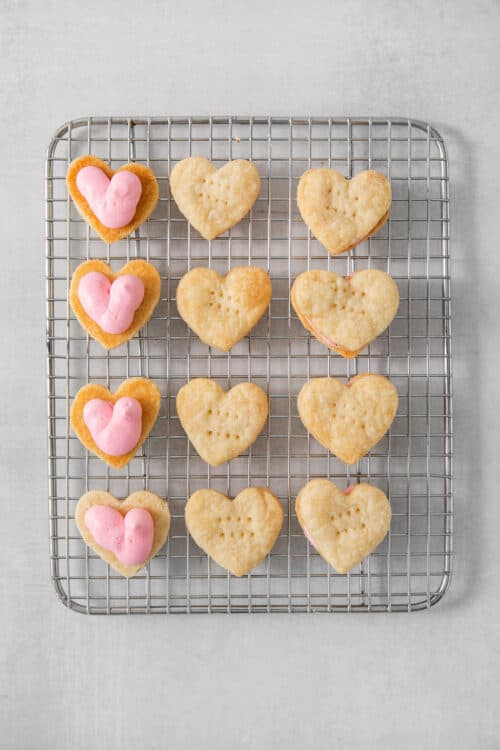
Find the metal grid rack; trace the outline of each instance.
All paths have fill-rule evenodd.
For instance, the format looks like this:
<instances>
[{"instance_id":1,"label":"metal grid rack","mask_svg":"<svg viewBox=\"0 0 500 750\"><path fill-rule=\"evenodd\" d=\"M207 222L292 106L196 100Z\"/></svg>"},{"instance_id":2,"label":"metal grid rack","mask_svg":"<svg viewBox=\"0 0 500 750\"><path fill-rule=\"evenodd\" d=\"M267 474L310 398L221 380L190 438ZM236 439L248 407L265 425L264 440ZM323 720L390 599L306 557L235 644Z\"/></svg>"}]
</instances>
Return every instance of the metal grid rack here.
<instances>
[{"instance_id":1,"label":"metal grid rack","mask_svg":"<svg viewBox=\"0 0 500 750\"><path fill-rule=\"evenodd\" d=\"M49 144L46 173L47 301L50 567L57 594L66 606L83 613L175 613L198 612L407 611L428 607L441 599L449 584L452 552L451 389L448 170L444 141L431 125L406 119L347 118L193 117L90 117L63 124ZM289 290L295 276L309 268L331 269L344 275L368 266L387 270L398 283L402 303L392 326L353 361L331 353L307 333L290 309ZM304 429L297 414L296 395L309 377L329 375L345 379L364 371L388 375L399 391L399 410L388 436L351 469L325 450ZM306 541L294 514L294 500L301 487L313 477L329 477L342 487L361 481L373 482L389 495L393 512L390 534L374 553L348 575L337 575ZM186 498L197 489L210 486L232 496L248 485L268 485L283 504L285 519L281 535L267 559L247 577L236 579L207 558L187 535L183 515ZM347 177L369 167L386 173L392 182L393 200L389 221L376 235L347 254L332 258L307 230L294 202L298 178L307 168L332 165ZM152 319L138 337L109 353L87 336L68 308L68 286L75 267L87 258L103 258L116 270L132 257L142 257L156 265L162 277L162 296ZM119 498L144 487L168 499L173 520L168 543L140 574L129 580L120 577L84 545L73 520L76 501L87 489L107 489ZM248 263L270 270L274 293L268 313L250 334L226 354L209 349L192 334L176 312L175 288L183 273L197 265L208 265L221 272ZM176 415L175 395L184 382L199 375L215 378L225 388L250 379L264 388L269 396L270 416L263 432L246 454L216 469L207 466L190 446ZM119 473L85 450L72 433L68 419L71 402L78 389L88 382L100 382L114 390L123 379L140 374L153 379L163 392L160 416L141 452ZM79 216L68 195L64 181L69 161L88 152L116 167L129 160L151 165L160 185L161 199L152 217L129 238L107 247ZM231 158L249 158L258 166L262 182L261 193L250 215L223 237L206 242L186 223L169 194L168 176L175 162L190 155L205 155L219 165Z\"/></svg>"}]
</instances>

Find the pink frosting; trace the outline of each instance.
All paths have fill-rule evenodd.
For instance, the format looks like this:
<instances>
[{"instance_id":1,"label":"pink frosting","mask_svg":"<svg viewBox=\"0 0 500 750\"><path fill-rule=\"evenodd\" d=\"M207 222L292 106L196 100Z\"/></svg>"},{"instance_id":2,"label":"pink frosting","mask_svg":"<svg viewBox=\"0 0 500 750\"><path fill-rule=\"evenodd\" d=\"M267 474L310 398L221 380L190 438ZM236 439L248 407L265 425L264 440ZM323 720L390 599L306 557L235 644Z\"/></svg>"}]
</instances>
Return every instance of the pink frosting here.
<instances>
[{"instance_id":1,"label":"pink frosting","mask_svg":"<svg viewBox=\"0 0 500 750\"><path fill-rule=\"evenodd\" d=\"M133 508L123 517L119 511L107 505L94 505L85 512L85 524L97 543L114 554L124 565L137 565L142 563L149 557L153 545L154 529L154 524L150 513L142 508Z\"/></svg>"},{"instance_id":2,"label":"pink frosting","mask_svg":"<svg viewBox=\"0 0 500 750\"><path fill-rule=\"evenodd\" d=\"M125 169L116 172L110 180L101 168L93 166L85 166L77 174L76 179L77 187L88 203L91 209L104 226L110 228L120 228L125 226L133 219L142 191L142 183L135 173Z\"/></svg>"},{"instance_id":3,"label":"pink frosting","mask_svg":"<svg viewBox=\"0 0 500 750\"><path fill-rule=\"evenodd\" d=\"M140 438L142 430L142 406L136 399L129 397L121 397L114 405L110 402L98 398L89 400L83 408L83 419L90 432L95 443L102 451L111 456L121 456L132 450L137 444Z\"/></svg>"},{"instance_id":4,"label":"pink frosting","mask_svg":"<svg viewBox=\"0 0 500 750\"><path fill-rule=\"evenodd\" d=\"M106 332L112 334L118 334L127 330L132 323L135 312L140 305L144 297L144 284L137 276L130 274L120 275L112 284L105 275L99 272L90 272L83 276L78 285L78 297L86 313Z\"/></svg>"},{"instance_id":5,"label":"pink frosting","mask_svg":"<svg viewBox=\"0 0 500 750\"><path fill-rule=\"evenodd\" d=\"M350 494L355 487L355 485L350 485L343 491L345 495L346 495Z\"/></svg>"}]
</instances>

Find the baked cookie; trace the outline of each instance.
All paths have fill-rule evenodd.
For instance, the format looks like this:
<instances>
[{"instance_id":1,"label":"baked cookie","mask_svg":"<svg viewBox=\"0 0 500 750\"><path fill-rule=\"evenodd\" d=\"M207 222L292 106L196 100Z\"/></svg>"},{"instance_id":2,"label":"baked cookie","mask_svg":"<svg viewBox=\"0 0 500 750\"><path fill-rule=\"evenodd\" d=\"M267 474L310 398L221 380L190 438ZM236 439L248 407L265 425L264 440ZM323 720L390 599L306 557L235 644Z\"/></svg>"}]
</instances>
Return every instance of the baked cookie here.
<instances>
[{"instance_id":1,"label":"baked cookie","mask_svg":"<svg viewBox=\"0 0 500 750\"><path fill-rule=\"evenodd\" d=\"M212 466L217 466L238 456L254 443L265 424L268 414L268 400L264 390L250 382L240 384L225 392L214 380L202 378L192 380L181 388L176 399L177 412L182 426L191 442L202 459Z\"/></svg>"},{"instance_id":2,"label":"baked cookie","mask_svg":"<svg viewBox=\"0 0 500 750\"><path fill-rule=\"evenodd\" d=\"M240 492L233 501L219 492L209 489L203 489L196 492L189 498L185 510L186 525L190 534L201 549L221 566L236 576L243 576L259 564L271 550L279 534L283 521L283 510L277 498L266 488L248 488Z\"/></svg>"},{"instance_id":3,"label":"baked cookie","mask_svg":"<svg viewBox=\"0 0 500 750\"><path fill-rule=\"evenodd\" d=\"M227 163L219 170L208 159L201 157L191 157L183 160L174 167L170 175L170 187L172 195L180 211L194 228L207 240L211 240L237 224L250 211L260 192L260 179L258 171L254 164L245 160L235 160Z\"/></svg>"},{"instance_id":4,"label":"baked cookie","mask_svg":"<svg viewBox=\"0 0 500 750\"><path fill-rule=\"evenodd\" d=\"M381 173L371 170L361 172L348 181L339 172L325 167L307 170L300 178L297 191L297 204L302 218L313 234L326 248L333 255L348 251L376 232L388 219L391 201L391 187L387 178Z\"/></svg>"},{"instance_id":5,"label":"baked cookie","mask_svg":"<svg viewBox=\"0 0 500 750\"><path fill-rule=\"evenodd\" d=\"M165 543L170 527L170 514L167 503L153 493L146 491L135 491L122 502L106 491L89 491L81 497L76 506L75 519L78 528L85 542L107 563L126 578L134 575L151 560Z\"/></svg>"},{"instance_id":6,"label":"baked cookie","mask_svg":"<svg viewBox=\"0 0 500 750\"><path fill-rule=\"evenodd\" d=\"M69 192L79 212L82 216L105 242L111 244L129 235L150 216L157 204L159 196L158 184L152 171L149 167L136 163L125 164L117 170L112 170L106 163L94 156L87 155L75 159L68 168L67 181Z\"/></svg>"},{"instance_id":7,"label":"baked cookie","mask_svg":"<svg viewBox=\"0 0 500 750\"><path fill-rule=\"evenodd\" d=\"M393 384L386 377L365 373L352 378L347 385L331 377L315 378L308 381L301 390L298 396L298 410L300 418L307 430L326 448L347 464L353 464L366 454L384 435L389 429L396 414L398 403L398 394Z\"/></svg>"},{"instance_id":8,"label":"baked cookie","mask_svg":"<svg viewBox=\"0 0 500 750\"><path fill-rule=\"evenodd\" d=\"M121 383L117 391L113 394L103 385L89 384L83 387L77 392L71 408L70 418L73 429L79 439L86 448L97 455L114 468L121 468L126 465L142 445L156 420L160 406L160 391L153 381L143 378L131 378Z\"/></svg>"},{"instance_id":9,"label":"baked cookie","mask_svg":"<svg viewBox=\"0 0 500 750\"><path fill-rule=\"evenodd\" d=\"M131 339L148 321L160 298L161 280L158 271L150 264L143 260L131 260L118 273L114 273L106 263L100 260L88 260L77 267L72 277L69 294L70 303L76 317L85 330L106 349L112 349Z\"/></svg>"},{"instance_id":10,"label":"baked cookie","mask_svg":"<svg viewBox=\"0 0 500 750\"><path fill-rule=\"evenodd\" d=\"M363 483L348 487L345 491L340 490L334 483L326 479L314 479L303 488L297 497L295 506L297 517L306 537L324 559L339 573L346 573L373 551L385 537L389 530L391 519L391 507L386 495L379 489L367 483Z\"/></svg>"},{"instance_id":11,"label":"baked cookie","mask_svg":"<svg viewBox=\"0 0 500 750\"><path fill-rule=\"evenodd\" d=\"M322 343L345 358L354 358L372 341L388 327L396 314L399 304L399 294L397 286L391 276L379 270L368 269L355 272L345 279L334 272L315 270L304 272L297 277L291 289L291 302L302 324Z\"/></svg>"},{"instance_id":12,"label":"baked cookie","mask_svg":"<svg viewBox=\"0 0 500 750\"><path fill-rule=\"evenodd\" d=\"M178 311L187 324L205 344L227 352L254 327L269 305L272 294L272 288L269 276L264 270L254 267L238 267L231 270L224 276L208 268L197 267L185 274L178 285L176 296Z\"/></svg>"}]
</instances>

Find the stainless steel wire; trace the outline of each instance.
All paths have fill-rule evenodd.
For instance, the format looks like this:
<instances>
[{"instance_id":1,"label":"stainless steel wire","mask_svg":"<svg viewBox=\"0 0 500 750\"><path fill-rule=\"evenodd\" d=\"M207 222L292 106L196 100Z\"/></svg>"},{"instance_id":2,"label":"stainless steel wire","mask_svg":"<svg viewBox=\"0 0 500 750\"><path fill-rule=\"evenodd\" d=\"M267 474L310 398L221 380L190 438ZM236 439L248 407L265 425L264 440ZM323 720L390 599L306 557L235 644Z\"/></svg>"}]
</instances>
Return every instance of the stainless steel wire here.
<instances>
[{"instance_id":1,"label":"stainless steel wire","mask_svg":"<svg viewBox=\"0 0 500 750\"><path fill-rule=\"evenodd\" d=\"M429 124L400 118L224 117L89 117L69 122L60 127L49 144L46 166L46 228L50 572L60 601L74 610L90 614L215 612L408 611L428 607L440 600L450 582L452 549L452 445L448 167L444 142ZM289 306L289 287L296 275L309 268L328 268L344 275L368 266L389 271L398 284L402 302L392 326L353 361L343 360L308 335ZM345 379L365 370L390 376L400 395L399 411L388 436L353 467L346 467L307 434L297 415L296 394L309 377L329 375ZM294 514L294 498L309 478L326 476L341 485L368 480L388 493L394 511L390 534L374 553L348 575L337 575L308 544ZM208 559L186 533L183 515L186 498L197 488L210 486L233 496L247 485L268 485L284 505L285 519L281 535L267 559L248 576L237 580ZM295 201L296 185L303 170L330 165L349 177L368 167L390 176L394 198L388 223L374 236L347 255L332 258L310 234L300 218ZM87 336L68 308L68 286L74 269L86 258L103 258L116 270L132 257L142 257L157 266L162 278L162 297L153 317L137 338L109 353ZM124 580L86 547L75 526L74 511L79 496L88 489L107 489L120 498L144 486L169 500L173 523L167 545L136 578ZM250 335L225 355L207 347L190 332L175 310L175 289L187 269L206 264L222 272L249 263L270 270L274 295L268 313ZM270 415L266 428L248 453L216 469L207 466L191 447L179 423L175 407L175 394L186 381L197 376L214 377L224 388L249 379L263 387L269 395ZM123 379L137 375L153 378L162 391L162 407L158 421L139 455L117 473L85 450L71 431L68 416L73 395L87 382L101 382L114 390ZM154 215L129 238L107 247L79 216L69 198L64 180L70 160L89 152L117 167L130 159L151 165L158 179L161 197ZM168 191L168 174L176 162L189 155L205 155L219 165L231 158L250 158L258 167L262 181L261 195L248 217L224 236L208 242L200 238L180 214Z\"/></svg>"}]
</instances>

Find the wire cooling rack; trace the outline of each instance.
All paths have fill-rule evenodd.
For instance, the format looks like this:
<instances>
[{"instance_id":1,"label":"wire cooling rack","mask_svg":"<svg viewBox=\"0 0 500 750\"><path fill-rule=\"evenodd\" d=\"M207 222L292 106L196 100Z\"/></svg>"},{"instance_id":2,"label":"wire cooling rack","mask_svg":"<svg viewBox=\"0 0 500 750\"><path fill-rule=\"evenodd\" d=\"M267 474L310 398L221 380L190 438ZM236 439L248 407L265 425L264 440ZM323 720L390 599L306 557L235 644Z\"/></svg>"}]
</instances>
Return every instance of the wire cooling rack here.
<instances>
[{"instance_id":1,"label":"wire cooling rack","mask_svg":"<svg viewBox=\"0 0 500 750\"><path fill-rule=\"evenodd\" d=\"M451 395L448 180L447 156L442 138L431 125L406 119L225 117L89 117L68 122L58 130L49 145L46 172L47 303L50 567L57 594L66 606L83 613L176 613L199 612L406 611L428 607L441 599L450 581L452 544ZM402 304L390 328L352 361L333 354L307 333L289 307L289 289L296 275L309 268L330 269L345 275L368 266L389 272L398 284ZM399 409L389 434L351 469L325 450L304 429L297 414L296 395L310 377L330 375L346 380L359 372L377 372L389 376L399 392ZM393 513L390 534L374 553L347 575L337 575L309 545L297 521L293 504L300 489L313 477L329 477L342 487L365 480L378 486L390 497ZM183 514L186 499L198 488L211 487L232 496L249 485L268 486L280 498L285 516L282 532L269 557L248 576L236 579L206 557L187 534ZM393 198L389 222L374 236L349 253L332 258L310 234L300 218L295 199L298 178L307 168L333 166L347 177L369 167L384 172L391 179ZM137 338L109 353L87 336L68 307L68 284L77 265L89 258L104 258L116 271L132 257L145 258L156 266L162 277L162 297L151 320ZM121 498L142 487L168 498L173 521L167 544L139 575L128 580L115 573L83 543L73 519L77 500L86 490L105 489ZM225 355L201 343L178 316L175 300L177 282L189 268L206 264L221 272L248 263L270 270L274 295L268 312L252 332ZM250 380L267 390L271 412L265 429L248 453L218 468L211 468L196 455L180 425L175 406L176 392L190 377L213 377L225 388ZM85 450L70 429L70 405L78 389L88 382L102 383L114 390L124 378L139 375L155 380L162 392L160 417L140 453L123 470L115 471ZM151 165L159 182L161 197L153 216L129 238L107 247L79 216L68 195L64 178L71 159L87 153L103 158L114 168L130 160ZM176 162L190 155L204 155L219 165L231 158L252 159L261 174L261 193L250 215L225 235L207 243L190 227L169 195L168 175Z\"/></svg>"}]
</instances>

